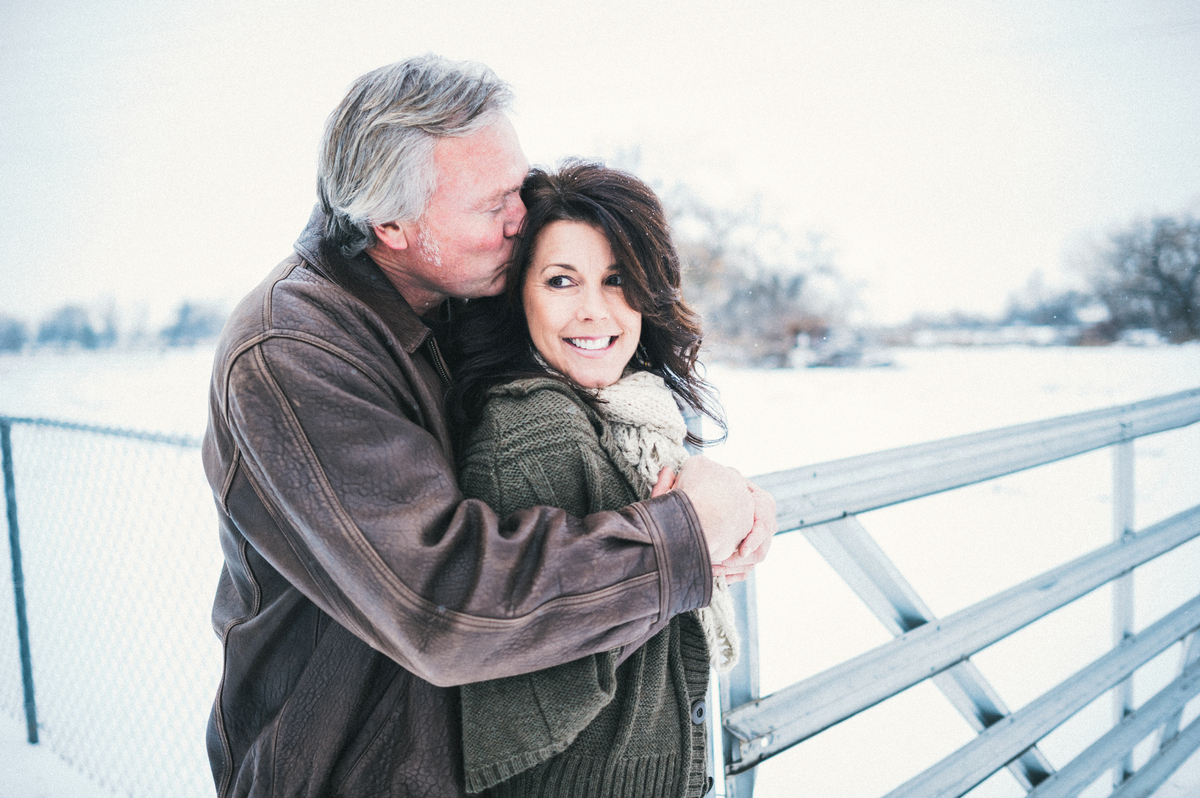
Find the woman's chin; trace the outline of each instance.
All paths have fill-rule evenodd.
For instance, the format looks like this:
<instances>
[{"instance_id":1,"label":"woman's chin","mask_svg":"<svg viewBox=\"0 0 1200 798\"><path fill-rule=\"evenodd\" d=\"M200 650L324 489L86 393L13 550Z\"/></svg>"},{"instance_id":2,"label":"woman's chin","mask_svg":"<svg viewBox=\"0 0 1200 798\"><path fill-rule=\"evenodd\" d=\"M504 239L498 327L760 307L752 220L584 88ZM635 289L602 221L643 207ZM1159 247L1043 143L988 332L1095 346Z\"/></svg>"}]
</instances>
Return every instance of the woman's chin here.
<instances>
[{"instance_id":1,"label":"woman's chin","mask_svg":"<svg viewBox=\"0 0 1200 798\"><path fill-rule=\"evenodd\" d=\"M566 376L574 383L580 387L590 389L599 389L607 387L616 382L616 378L610 378L606 376L586 375L568 373Z\"/></svg>"},{"instance_id":2,"label":"woman's chin","mask_svg":"<svg viewBox=\"0 0 1200 798\"><path fill-rule=\"evenodd\" d=\"M610 386L620 379L623 369L607 369L603 370L589 369L570 369L564 372L571 381L582 388L593 389L600 389Z\"/></svg>"},{"instance_id":3,"label":"woman's chin","mask_svg":"<svg viewBox=\"0 0 1200 798\"><path fill-rule=\"evenodd\" d=\"M630 358L625 358L623 362L617 362L622 359L614 356L615 352L582 354L574 352L553 352L552 356L548 356L540 347L538 351L549 366L567 378L578 387L589 389L598 389L608 387L620 379Z\"/></svg>"}]
</instances>

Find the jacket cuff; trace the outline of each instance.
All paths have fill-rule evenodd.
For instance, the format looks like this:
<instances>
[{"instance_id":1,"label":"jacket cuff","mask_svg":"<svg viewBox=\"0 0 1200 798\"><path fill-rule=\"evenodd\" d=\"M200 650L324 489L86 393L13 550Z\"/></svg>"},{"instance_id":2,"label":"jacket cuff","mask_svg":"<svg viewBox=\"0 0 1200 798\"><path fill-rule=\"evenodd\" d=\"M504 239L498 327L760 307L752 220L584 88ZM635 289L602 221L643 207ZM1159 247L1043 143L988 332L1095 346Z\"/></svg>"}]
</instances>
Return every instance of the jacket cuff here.
<instances>
[{"instance_id":1,"label":"jacket cuff","mask_svg":"<svg viewBox=\"0 0 1200 798\"><path fill-rule=\"evenodd\" d=\"M659 561L658 568L664 620L686 611L708 606L713 588L712 568L707 545L701 526L690 499L681 491L672 491L661 496L641 502L640 506L646 516Z\"/></svg>"}]
</instances>

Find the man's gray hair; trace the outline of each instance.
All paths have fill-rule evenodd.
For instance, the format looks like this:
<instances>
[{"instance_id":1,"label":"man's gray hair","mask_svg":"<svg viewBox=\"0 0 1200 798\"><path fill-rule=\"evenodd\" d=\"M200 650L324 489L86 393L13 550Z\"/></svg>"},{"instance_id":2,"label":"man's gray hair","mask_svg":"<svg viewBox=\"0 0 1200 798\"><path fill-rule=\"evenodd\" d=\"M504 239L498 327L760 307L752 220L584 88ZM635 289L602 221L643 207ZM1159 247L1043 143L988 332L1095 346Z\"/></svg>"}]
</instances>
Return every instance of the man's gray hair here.
<instances>
[{"instance_id":1,"label":"man's gray hair","mask_svg":"<svg viewBox=\"0 0 1200 798\"><path fill-rule=\"evenodd\" d=\"M512 105L512 90L487 67L476 62L455 62L430 54L382 67L358 78L326 122L318 164L318 195L327 218L326 236L347 257L358 255L376 242L372 226L390 222L413 223L425 212L437 184L432 152L438 138L468 136L488 126Z\"/></svg>"}]
</instances>

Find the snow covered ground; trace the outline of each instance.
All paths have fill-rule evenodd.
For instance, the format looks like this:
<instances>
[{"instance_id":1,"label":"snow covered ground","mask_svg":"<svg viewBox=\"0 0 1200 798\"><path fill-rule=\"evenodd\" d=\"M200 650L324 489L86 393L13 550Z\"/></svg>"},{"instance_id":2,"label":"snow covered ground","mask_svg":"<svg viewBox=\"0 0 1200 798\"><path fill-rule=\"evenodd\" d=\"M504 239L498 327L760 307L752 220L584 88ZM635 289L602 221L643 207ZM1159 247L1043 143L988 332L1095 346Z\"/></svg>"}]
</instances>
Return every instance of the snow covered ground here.
<instances>
[{"instance_id":1,"label":"snow covered ground","mask_svg":"<svg viewBox=\"0 0 1200 798\"><path fill-rule=\"evenodd\" d=\"M709 371L729 415L731 438L712 455L753 475L917 442L1118 404L1200 386L1200 346L1166 347L938 349L894 351L894 368L754 371L715 366ZM936 613L943 616L1105 543L1111 538L1109 453L1098 452L995 481L863 515L860 519ZM204 429L211 350L49 354L0 356L0 415L48 417L117 427L200 436ZM881 795L971 738L971 732L934 689L922 684L760 766L757 796L783 798L802 794L851 798ZM769 693L888 640L888 636L798 533L782 535L758 575L763 693ZM1102 589L982 652L974 660L1014 711L1098 655L1109 646L1108 591ZM1200 502L1200 424L1137 442L1137 528ZM43 746L23 745L23 722L0 712L0 796L108 796ZM1144 627L1200 589L1200 547L1193 543L1137 571L1137 628ZM1045 739L1041 748L1056 765L1083 749L1110 721L1107 695ZM1137 673L1134 698L1139 703L1171 679L1178 655L1178 645ZM212 689L203 683L179 706L137 707L138 712L176 713L185 728L203 729L203 699ZM211 549L186 588L188 611L200 613L211 599ZM1200 756L1195 756L1159 793L1159 798L1200 795ZM974 791L979 797L1023 794L1003 771ZM211 644L211 631L197 618L198 651ZM49 700L50 683L41 682L38 701ZM1108 794L1099 783L1085 795ZM1195 700L1184 722L1198 713ZM13 657L0 650L0 664Z\"/></svg>"}]
</instances>

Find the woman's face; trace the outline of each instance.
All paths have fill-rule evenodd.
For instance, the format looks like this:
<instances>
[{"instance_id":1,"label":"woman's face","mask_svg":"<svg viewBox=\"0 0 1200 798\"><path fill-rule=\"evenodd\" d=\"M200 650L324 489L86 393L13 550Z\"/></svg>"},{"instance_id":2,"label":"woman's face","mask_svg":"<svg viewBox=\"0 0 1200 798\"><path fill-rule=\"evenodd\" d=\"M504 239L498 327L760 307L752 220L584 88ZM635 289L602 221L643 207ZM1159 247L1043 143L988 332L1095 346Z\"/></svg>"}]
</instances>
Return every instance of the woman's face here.
<instances>
[{"instance_id":1,"label":"woman's face","mask_svg":"<svg viewBox=\"0 0 1200 798\"><path fill-rule=\"evenodd\" d=\"M629 306L625 299L620 274L609 244L602 230L589 224L571 221L555 221L544 227L538 235L531 264L525 276L522 292L524 311L533 343L548 364L580 386L595 388L604 387L617 382L640 341L641 314Z\"/></svg>"}]
</instances>

